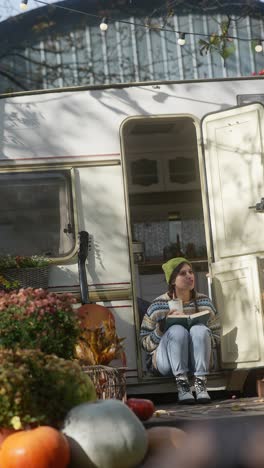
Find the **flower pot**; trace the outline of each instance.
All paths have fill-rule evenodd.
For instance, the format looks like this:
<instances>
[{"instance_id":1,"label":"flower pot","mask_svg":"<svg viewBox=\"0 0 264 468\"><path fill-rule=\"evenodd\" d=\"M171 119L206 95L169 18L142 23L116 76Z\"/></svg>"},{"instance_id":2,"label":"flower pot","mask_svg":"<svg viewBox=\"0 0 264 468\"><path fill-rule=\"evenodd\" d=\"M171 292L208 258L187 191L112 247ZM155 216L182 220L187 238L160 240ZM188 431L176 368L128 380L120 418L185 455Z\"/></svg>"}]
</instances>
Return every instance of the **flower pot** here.
<instances>
[{"instance_id":1,"label":"flower pot","mask_svg":"<svg viewBox=\"0 0 264 468\"><path fill-rule=\"evenodd\" d=\"M48 280L49 266L44 266L42 267L15 268L8 268L0 271L5 277L5 278L11 281L18 281L21 288L25 288L29 287L36 288L41 288L46 289L48 286Z\"/></svg>"}]
</instances>

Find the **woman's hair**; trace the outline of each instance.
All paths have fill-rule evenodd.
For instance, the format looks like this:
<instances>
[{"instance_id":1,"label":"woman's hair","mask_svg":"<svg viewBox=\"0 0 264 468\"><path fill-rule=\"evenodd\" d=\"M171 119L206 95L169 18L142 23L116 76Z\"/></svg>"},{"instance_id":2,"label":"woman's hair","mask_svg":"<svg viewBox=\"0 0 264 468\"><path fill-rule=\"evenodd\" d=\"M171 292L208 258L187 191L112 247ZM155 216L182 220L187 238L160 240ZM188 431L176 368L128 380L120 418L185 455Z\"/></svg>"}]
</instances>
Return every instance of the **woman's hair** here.
<instances>
[{"instance_id":1,"label":"woman's hair","mask_svg":"<svg viewBox=\"0 0 264 468\"><path fill-rule=\"evenodd\" d=\"M182 262L174 269L172 273L169 281L169 285L168 294L171 299L173 298L173 293L176 294L175 287L175 280L178 275L179 274L182 267L186 262ZM190 300L192 299L194 300L196 312L198 311L198 308L196 300L196 291L194 287L191 291Z\"/></svg>"}]
</instances>

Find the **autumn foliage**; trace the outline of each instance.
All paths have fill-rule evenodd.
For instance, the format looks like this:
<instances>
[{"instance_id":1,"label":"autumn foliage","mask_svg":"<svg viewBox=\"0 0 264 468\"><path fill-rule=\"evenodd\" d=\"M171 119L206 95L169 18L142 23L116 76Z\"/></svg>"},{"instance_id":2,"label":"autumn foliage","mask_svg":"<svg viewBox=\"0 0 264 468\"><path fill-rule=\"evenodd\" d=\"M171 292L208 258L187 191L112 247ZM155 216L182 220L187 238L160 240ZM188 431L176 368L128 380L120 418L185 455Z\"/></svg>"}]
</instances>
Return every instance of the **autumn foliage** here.
<instances>
[{"instance_id":1,"label":"autumn foliage","mask_svg":"<svg viewBox=\"0 0 264 468\"><path fill-rule=\"evenodd\" d=\"M106 365L115 359L122 358L124 352L122 343L124 339L118 337L115 326L110 317L108 318L110 319L102 321L101 325L95 328L85 328L75 348L76 357L85 365L99 365L97 364Z\"/></svg>"}]
</instances>

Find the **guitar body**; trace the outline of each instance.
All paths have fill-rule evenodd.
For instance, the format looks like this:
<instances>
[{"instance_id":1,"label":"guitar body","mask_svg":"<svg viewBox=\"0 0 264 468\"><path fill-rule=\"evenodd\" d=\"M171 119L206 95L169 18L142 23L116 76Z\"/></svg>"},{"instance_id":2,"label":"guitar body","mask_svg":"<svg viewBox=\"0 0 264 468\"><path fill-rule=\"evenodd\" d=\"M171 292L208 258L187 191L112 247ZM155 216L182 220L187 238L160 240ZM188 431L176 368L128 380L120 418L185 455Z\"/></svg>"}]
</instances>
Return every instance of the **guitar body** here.
<instances>
[{"instance_id":1,"label":"guitar body","mask_svg":"<svg viewBox=\"0 0 264 468\"><path fill-rule=\"evenodd\" d=\"M102 326L104 321L108 322L111 328L115 328L115 319L113 314L107 307L96 304L89 303L91 304L85 304L81 306L77 311L79 317L81 321L82 328L93 329L100 328L98 327Z\"/></svg>"},{"instance_id":2,"label":"guitar body","mask_svg":"<svg viewBox=\"0 0 264 468\"><path fill-rule=\"evenodd\" d=\"M114 315L107 307L96 304L89 301L89 292L85 265L88 255L88 250L89 234L85 231L81 231L79 234L80 245L78 255L78 263L81 297L82 304L77 311L83 330L82 338L76 348L76 354L78 359L91 365L98 364L98 359L101 364L106 365L116 358L120 358L123 366L126 366L126 356L124 351L120 345L120 340L116 334L115 319ZM96 342L102 332L111 344L110 348L107 353L102 354L102 350L99 352L100 342ZM104 331L100 328L104 326ZM103 342L103 337L99 339Z\"/></svg>"}]
</instances>

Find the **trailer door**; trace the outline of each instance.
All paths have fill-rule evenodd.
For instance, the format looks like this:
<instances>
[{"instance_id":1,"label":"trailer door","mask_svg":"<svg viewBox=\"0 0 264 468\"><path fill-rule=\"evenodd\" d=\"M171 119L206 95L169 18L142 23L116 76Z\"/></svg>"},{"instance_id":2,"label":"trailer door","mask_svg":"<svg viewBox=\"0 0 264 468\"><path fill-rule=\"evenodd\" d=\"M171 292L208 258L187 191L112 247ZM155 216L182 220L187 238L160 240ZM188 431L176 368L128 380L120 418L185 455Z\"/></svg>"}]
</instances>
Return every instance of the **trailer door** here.
<instances>
[{"instance_id":1,"label":"trailer door","mask_svg":"<svg viewBox=\"0 0 264 468\"><path fill-rule=\"evenodd\" d=\"M202 126L204 149L204 167L207 186L207 207L209 211L212 261L211 266L212 282L216 305L221 316L222 328L221 345L222 367L229 368L233 367L246 368L264 366L263 280L264 236L264 212L263 208L264 186L264 109L261 104L255 103L245 106L239 107L208 115L203 119Z\"/></svg>"}]
</instances>

